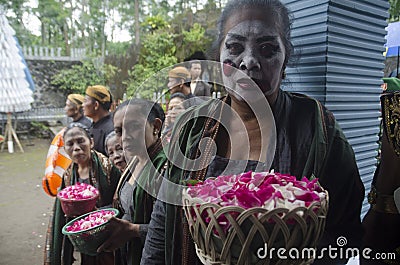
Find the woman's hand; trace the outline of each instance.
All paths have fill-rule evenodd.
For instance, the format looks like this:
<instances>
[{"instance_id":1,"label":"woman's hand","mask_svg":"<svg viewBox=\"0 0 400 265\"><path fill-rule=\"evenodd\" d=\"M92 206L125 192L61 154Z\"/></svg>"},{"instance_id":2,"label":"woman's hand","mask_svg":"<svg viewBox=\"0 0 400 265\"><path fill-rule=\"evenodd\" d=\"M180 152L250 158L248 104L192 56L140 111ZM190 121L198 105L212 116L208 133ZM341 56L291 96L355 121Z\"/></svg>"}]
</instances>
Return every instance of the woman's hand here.
<instances>
[{"instance_id":1,"label":"woman's hand","mask_svg":"<svg viewBox=\"0 0 400 265\"><path fill-rule=\"evenodd\" d=\"M139 224L134 224L128 221L112 217L109 222L108 228L111 232L110 236L97 250L97 252L111 252L118 248L122 246L127 242L131 240L136 237L139 237Z\"/></svg>"}]
</instances>

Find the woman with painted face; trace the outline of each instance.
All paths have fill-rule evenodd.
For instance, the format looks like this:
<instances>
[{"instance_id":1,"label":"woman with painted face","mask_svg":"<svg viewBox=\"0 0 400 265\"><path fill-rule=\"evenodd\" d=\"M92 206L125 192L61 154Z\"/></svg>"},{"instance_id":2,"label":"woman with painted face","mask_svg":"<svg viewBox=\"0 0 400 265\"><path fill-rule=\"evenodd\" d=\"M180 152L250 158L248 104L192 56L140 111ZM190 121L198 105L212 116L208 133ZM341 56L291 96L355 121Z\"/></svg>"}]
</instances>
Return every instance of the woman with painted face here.
<instances>
[{"instance_id":1,"label":"woman with painted face","mask_svg":"<svg viewBox=\"0 0 400 265\"><path fill-rule=\"evenodd\" d=\"M231 0L226 6L219 20L216 60L221 63L223 83L229 95L219 100L211 100L193 109L188 110L177 119L170 143L167 176L170 182L164 182L160 194L167 194L156 202L149 228L141 264L199 264L191 237L184 224L182 208L175 205L179 202L179 194L167 183L180 183L184 180L191 179L202 180L209 177L251 171L266 171L273 169L277 172L293 175L299 178L317 176L322 186L328 190L330 198L328 214L324 233L318 247L337 246L336 239L340 236L345 236L348 242L347 246L355 247L359 246L362 233L360 218L361 207L364 196L364 188L359 175L353 151L331 113L317 101L304 95L282 91L280 87L292 50L290 35L291 20L287 9L279 0ZM345 264L346 260L334 260L326 255L322 260L315 260L315 264ZM179 163L182 159L182 152L188 163ZM170 199L173 193L178 194L174 198ZM189 166L189 161L197 161Z\"/></svg>"},{"instance_id":2,"label":"woman with painted face","mask_svg":"<svg viewBox=\"0 0 400 265\"><path fill-rule=\"evenodd\" d=\"M129 161L116 192L116 197L120 211L124 214L121 219L115 218L111 218L109 227L112 233L109 239L99 248L99 252L106 251L112 251L119 248L119 255L117 264L139 264L143 247L147 232L148 225L161 181L161 177L160 173L163 169L166 159L163 150L160 138L162 125L165 119L164 113L160 105L150 101L139 99L132 99L121 104L114 113L114 125L117 136L121 138L125 159Z\"/></svg>"},{"instance_id":3,"label":"woman with painted face","mask_svg":"<svg viewBox=\"0 0 400 265\"><path fill-rule=\"evenodd\" d=\"M116 189L120 176L120 171L112 164L108 158L93 149L93 141L87 129L77 124L66 129L63 136L64 142L64 149L71 159L72 163L68 169L64 172L61 188L79 183L86 183L96 187L99 191L100 195L96 205L97 208L111 206L114 193ZM66 265L73 264L74 260L73 253L74 249L68 237L62 235L61 229L70 219L66 218L61 206L60 202L57 197L55 204L52 222L52 233L51 238L48 238L48 254L49 260L47 264L55 265L56 264L64 264ZM81 253L81 265L90 265L94 264L101 265L110 265L114 264L114 258L113 253L106 253L102 252L95 256L89 256Z\"/></svg>"}]
</instances>

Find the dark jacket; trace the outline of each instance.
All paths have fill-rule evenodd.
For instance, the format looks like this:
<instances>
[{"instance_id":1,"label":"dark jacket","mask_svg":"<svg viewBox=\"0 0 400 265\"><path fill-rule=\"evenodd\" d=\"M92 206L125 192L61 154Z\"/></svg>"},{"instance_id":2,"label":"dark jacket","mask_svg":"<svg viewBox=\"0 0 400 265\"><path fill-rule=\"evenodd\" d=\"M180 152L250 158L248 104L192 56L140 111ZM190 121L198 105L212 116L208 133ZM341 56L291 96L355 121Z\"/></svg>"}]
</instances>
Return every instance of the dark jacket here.
<instances>
[{"instance_id":1,"label":"dark jacket","mask_svg":"<svg viewBox=\"0 0 400 265\"><path fill-rule=\"evenodd\" d=\"M359 247L363 231L361 225L360 215L362 203L364 196L364 187L359 174L353 151L338 124L331 113L316 100L303 95L280 91L276 104L272 109L276 123L277 141L275 156L272 167L278 172L294 175L298 178L314 175L319 178L321 185L330 192L329 209L324 234L319 244L320 248L329 245L335 246L337 237L343 236L348 239L348 246ZM167 264L172 265L181 264L182 244L182 213L180 208L173 205L164 205L164 213L158 214L157 206L153 214L149 229L146 245L153 246L151 250L145 246L143 255L147 260L142 260L142 265L151 260L151 264ZM191 158L200 141L207 115L199 115L203 113L211 113L218 101L210 101L186 112L177 119L175 128L180 129L178 144L170 146L170 157L183 151L185 156ZM173 165L169 168L167 177L173 182L178 183L187 177L185 171ZM158 246L159 242L152 242L152 223L157 224L156 217L160 217L160 224L166 225L156 233L163 234L164 242ZM325 260L318 264L325 264L329 261ZM183 129L179 126L184 121ZM153 259L157 257L157 261Z\"/></svg>"},{"instance_id":2,"label":"dark jacket","mask_svg":"<svg viewBox=\"0 0 400 265\"><path fill-rule=\"evenodd\" d=\"M196 96L205 96L210 97L211 95L211 86L208 84L202 81L197 81L196 83L196 87L193 94Z\"/></svg>"}]
</instances>

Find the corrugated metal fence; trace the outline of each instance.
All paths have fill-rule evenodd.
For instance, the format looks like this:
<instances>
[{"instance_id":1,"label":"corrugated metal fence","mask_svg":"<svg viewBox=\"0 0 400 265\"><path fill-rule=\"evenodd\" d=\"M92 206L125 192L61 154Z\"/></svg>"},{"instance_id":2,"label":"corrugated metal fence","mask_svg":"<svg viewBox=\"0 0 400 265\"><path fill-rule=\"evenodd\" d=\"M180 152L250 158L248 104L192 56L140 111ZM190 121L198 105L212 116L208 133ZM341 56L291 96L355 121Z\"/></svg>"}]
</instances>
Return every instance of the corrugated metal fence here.
<instances>
[{"instance_id":1,"label":"corrugated metal fence","mask_svg":"<svg viewBox=\"0 0 400 265\"><path fill-rule=\"evenodd\" d=\"M380 112L379 95L380 97L384 65L384 59L383 54L389 5L388 1L378 0L313 0L282 0L292 12L295 18L292 32L292 36L296 51L301 54L295 68L287 68L287 76L290 81L285 90L305 93L320 100L327 108L333 112L355 152L359 170L367 193L370 189L370 185L376 166L377 144L379 128ZM368 205L365 199L363 207L363 213L365 215Z\"/></svg>"}]
</instances>

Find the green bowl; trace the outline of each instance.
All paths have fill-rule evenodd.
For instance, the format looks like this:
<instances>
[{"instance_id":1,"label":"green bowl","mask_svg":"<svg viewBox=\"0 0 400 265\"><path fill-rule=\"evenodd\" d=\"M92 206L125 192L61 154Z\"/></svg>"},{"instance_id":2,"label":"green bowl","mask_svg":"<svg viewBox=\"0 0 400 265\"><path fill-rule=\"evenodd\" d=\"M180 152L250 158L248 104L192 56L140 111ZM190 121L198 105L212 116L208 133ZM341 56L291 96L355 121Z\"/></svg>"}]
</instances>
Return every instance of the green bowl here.
<instances>
[{"instance_id":1,"label":"green bowl","mask_svg":"<svg viewBox=\"0 0 400 265\"><path fill-rule=\"evenodd\" d=\"M106 209L101 209L87 213L76 218L67 223L62 229L62 233L68 237L77 251L92 256L96 256L98 247L105 242L105 240L110 236L110 231L106 229L110 221L107 221L102 224L88 229L75 232L68 232L66 228L70 226L76 221L82 219L91 214L97 212L105 210L113 211L115 216L119 215L119 210L112 208L104 208Z\"/></svg>"}]
</instances>

